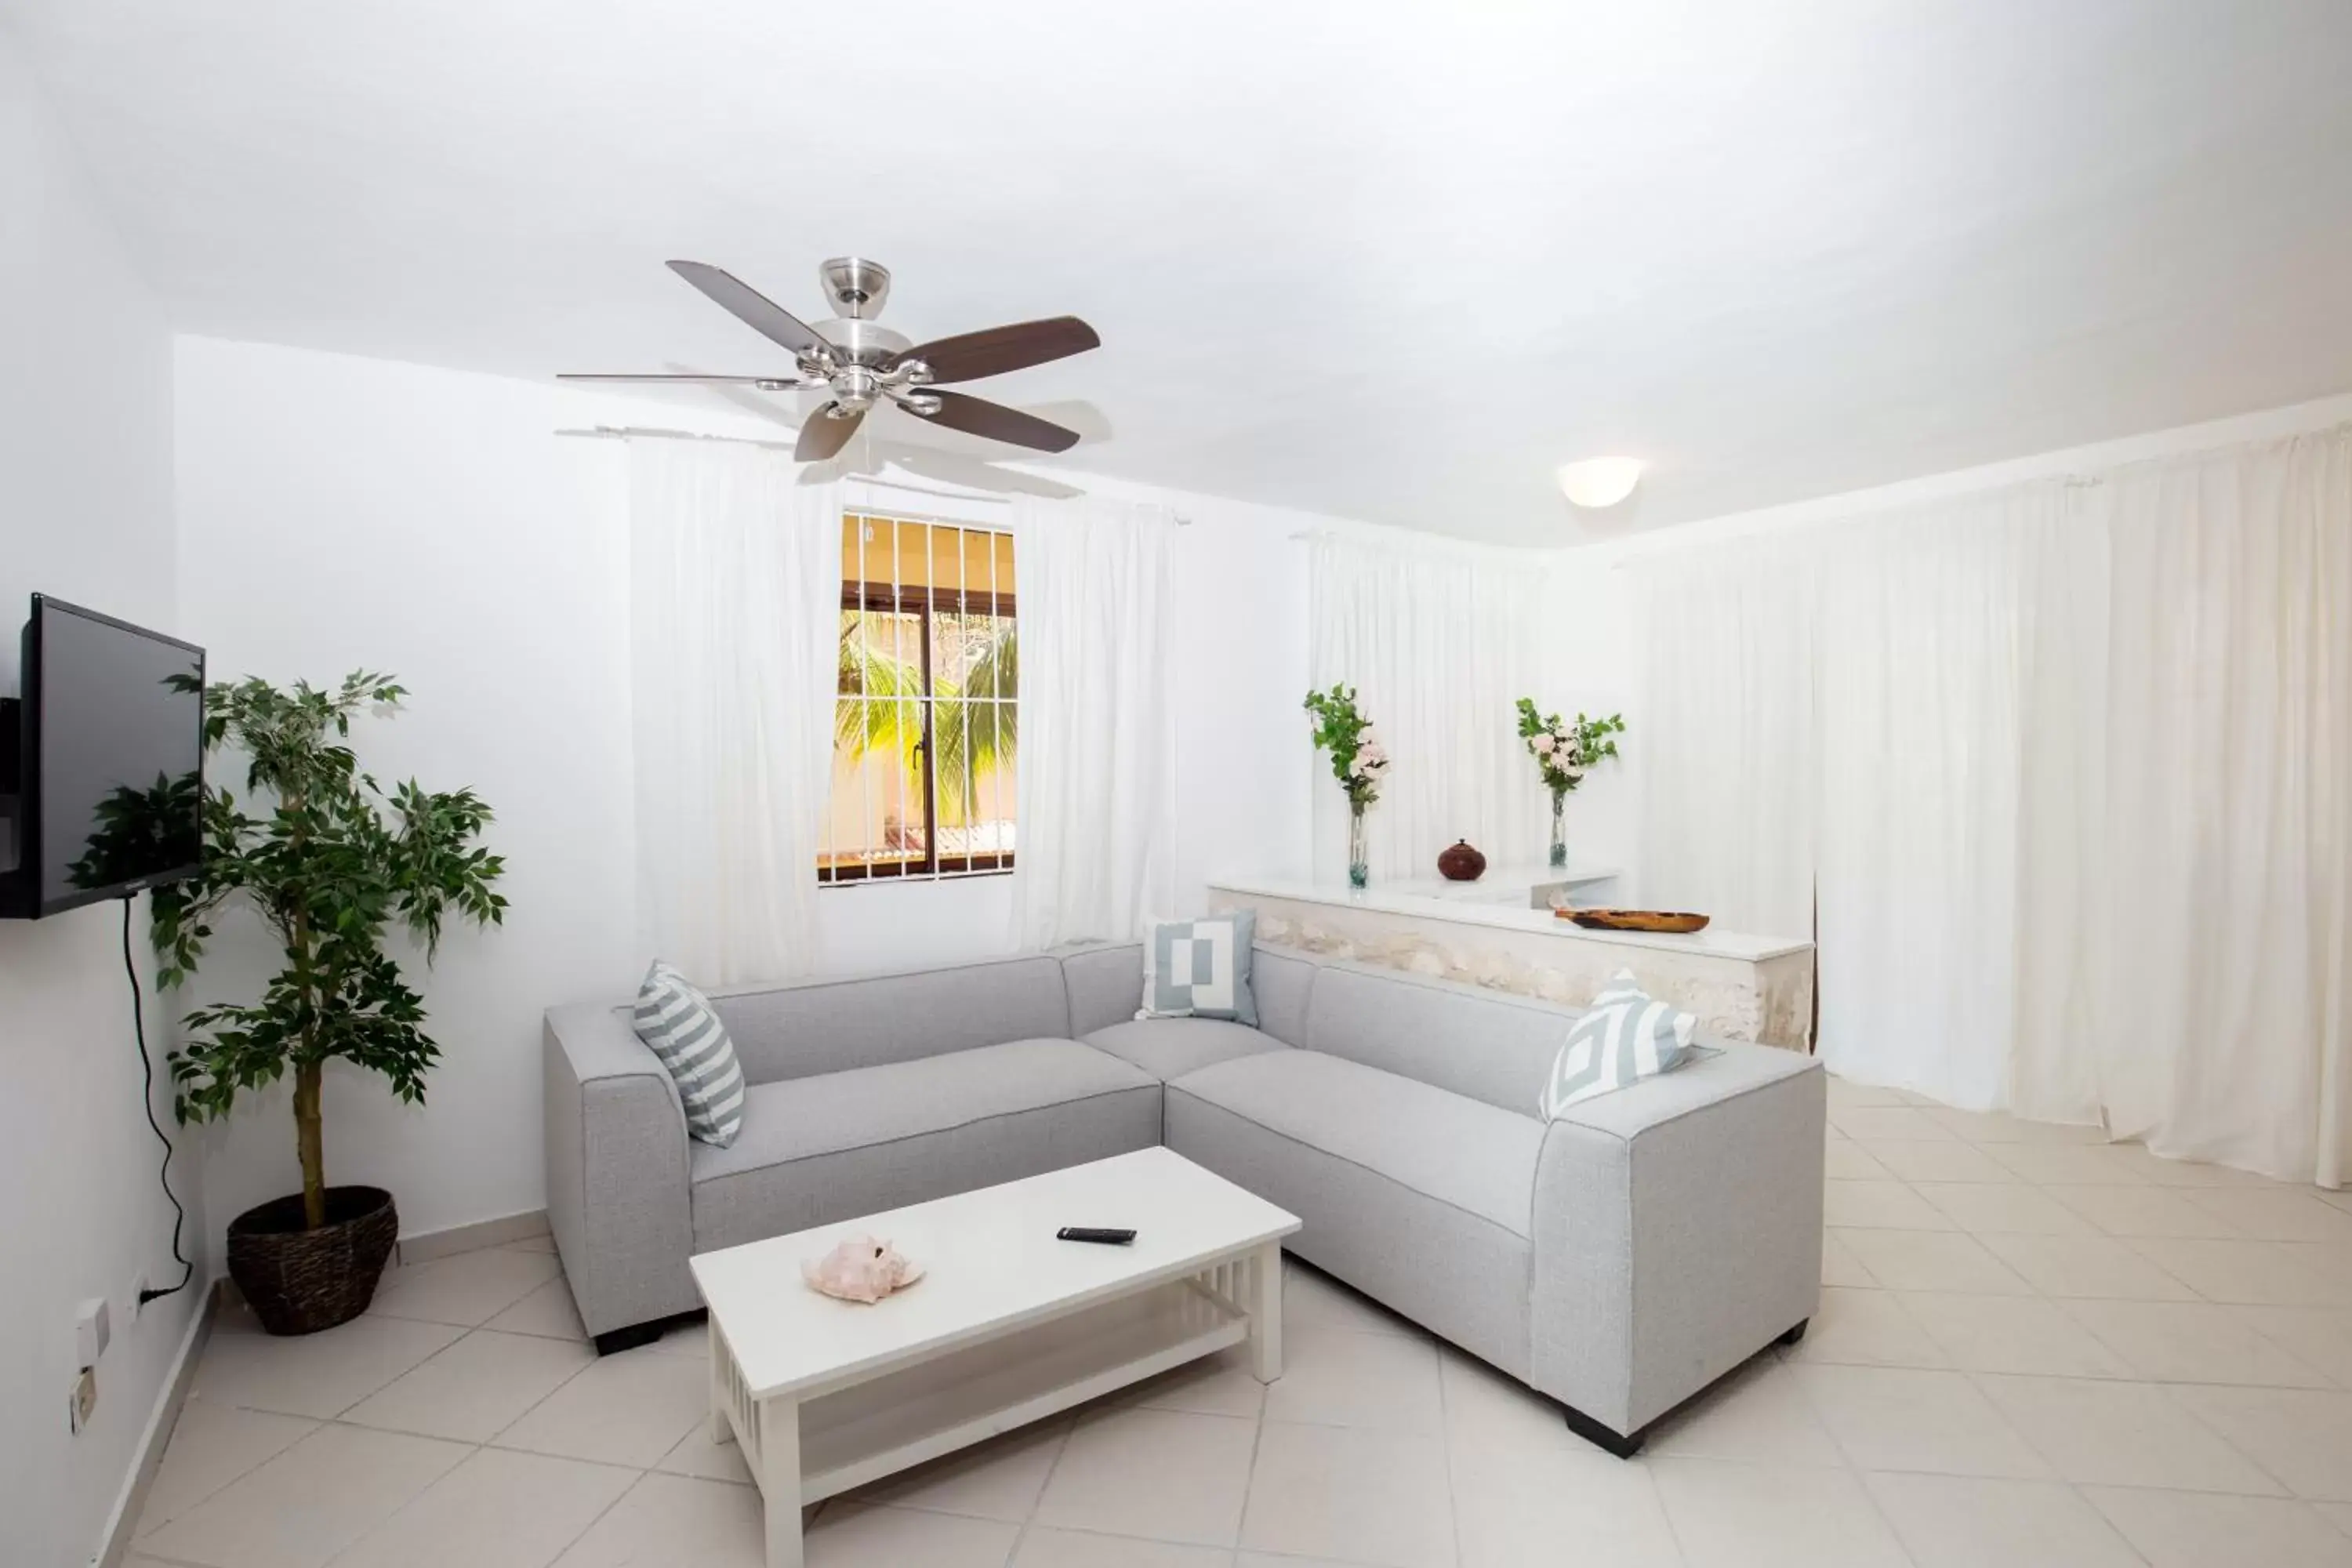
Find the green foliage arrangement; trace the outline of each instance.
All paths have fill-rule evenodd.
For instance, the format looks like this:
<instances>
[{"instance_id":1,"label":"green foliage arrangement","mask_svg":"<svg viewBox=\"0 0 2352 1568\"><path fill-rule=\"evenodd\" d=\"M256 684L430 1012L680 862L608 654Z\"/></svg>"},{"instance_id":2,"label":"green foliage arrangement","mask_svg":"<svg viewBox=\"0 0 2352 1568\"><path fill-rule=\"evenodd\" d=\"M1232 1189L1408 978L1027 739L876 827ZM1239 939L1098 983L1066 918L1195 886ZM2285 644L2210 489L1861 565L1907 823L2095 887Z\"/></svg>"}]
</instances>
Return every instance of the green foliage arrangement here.
<instances>
[{"instance_id":1,"label":"green foliage arrangement","mask_svg":"<svg viewBox=\"0 0 2352 1568\"><path fill-rule=\"evenodd\" d=\"M1517 700L1517 731L1538 763L1546 787L1555 795L1576 790L1588 769L1601 760L1619 755L1613 736L1624 732L1625 726L1621 714L1591 719L1580 710L1572 726L1564 722L1559 714L1542 715L1530 699Z\"/></svg>"},{"instance_id":2,"label":"green foliage arrangement","mask_svg":"<svg viewBox=\"0 0 2352 1568\"><path fill-rule=\"evenodd\" d=\"M1359 811L1375 802L1391 762L1377 731L1358 708L1354 688L1336 683L1328 692L1309 691L1303 705L1314 721L1313 742L1317 748L1330 752L1334 775L1346 791L1352 808Z\"/></svg>"},{"instance_id":3,"label":"green foliage arrangement","mask_svg":"<svg viewBox=\"0 0 2352 1568\"><path fill-rule=\"evenodd\" d=\"M253 909L280 945L285 962L256 1003L202 1006L185 1016L192 1040L171 1055L177 1113L183 1123L225 1117L242 1092L275 1082L291 1069L306 1224L315 1229L327 1215L320 1111L322 1065L338 1058L383 1075L403 1102L418 1103L440 1048L423 1031L424 1004L383 944L394 923L423 943L429 964L448 916L481 925L501 924L508 900L494 889L505 864L476 843L492 813L470 790L427 794L413 780L386 793L345 744L355 712L391 712L406 693L389 676L358 671L331 690L299 683L285 690L254 679L205 692L206 750L230 745L247 755L250 816L225 786L205 791L201 873L154 891L153 935L165 987L180 986L196 969L222 911L236 902Z\"/></svg>"}]
</instances>

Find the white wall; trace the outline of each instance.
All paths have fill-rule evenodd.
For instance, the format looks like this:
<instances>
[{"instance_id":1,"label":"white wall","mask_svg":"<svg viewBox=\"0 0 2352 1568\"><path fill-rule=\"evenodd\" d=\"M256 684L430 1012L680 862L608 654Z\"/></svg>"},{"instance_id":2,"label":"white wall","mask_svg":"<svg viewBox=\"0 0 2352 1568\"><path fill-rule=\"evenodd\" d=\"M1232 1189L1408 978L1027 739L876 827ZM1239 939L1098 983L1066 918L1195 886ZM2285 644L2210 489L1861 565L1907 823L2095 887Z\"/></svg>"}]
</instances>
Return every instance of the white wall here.
<instances>
[{"instance_id":1,"label":"white wall","mask_svg":"<svg viewBox=\"0 0 2352 1568\"><path fill-rule=\"evenodd\" d=\"M329 1179L394 1187L410 1234L541 1206L539 1015L552 1003L628 994L647 955L635 952L627 691L625 446L551 434L599 421L680 426L681 410L495 377L215 340L181 338L177 353L182 625L211 647L215 676L329 680L359 665L393 670L413 689L410 711L364 727L356 739L371 766L436 787L476 786L499 813L488 842L509 860L506 929L451 935L425 991L444 1056L421 1110L400 1107L366 1074L331 1071L327 1087ZM1295 512L1083 479L1098 493L1160 494L1190 521L1177 535L1180 878L1190 905L1204 876L1227 868L1303 868L1306 826L1304 552L1290 536L1319 521ZM821 899L823 967L838 973L948 961L1005 951L1005 879L830 889ZM281 1092L237 1114L207 1165L215 1223L294 1184L292 1128ZM199 990L250 984L263 955L248 939L244 961L210 967ZM740 420L694 416L698 429L745 431ZM958 503L904 497L910 508L944 516Z\"/></svg>"},{"instance_id":2,"label":"white wall","mask_svg":"<svg viewBox=\"0 0 2352 1568\"><path fill-rule=\"evenodd\" d=\"M547 1005L621 991L632 960L633 883L622 540L624 492L595 482L618 457L610 444L555 438L562 393L513 381L183 337L177 346L182 626L210 648L213 679L332 681L361 667L394 672L413 692L407 712L360 722L353 738L365 763L388 782L415 776L428 788L476 787L499 814L488 841L507 858L510 916L499 931L450 930L425 993L443 1055L421 1110L400 1107L375 1076L336 1065L325 1082L328 1179L391 1187L412 1232L541 1206L538 1018ZM284 1091L253 1097L214 1140L207 1164L215 1225L298 1184L292 1123ZM202 997L249 993L271 954L250 920L227 922L194 989Z\"/></svg>"},{"instance_id":3,"label":"white wall","mask_svg":"<svg viewBox=\"0 0 2352 1568\"><path fill-rule=\"evenodd\" d=\"M201 1290L171 1298L131 1322L131 1282L140 1270L169 1285L172 1214L156 1184L161 1152L140 1110L141 1073L120 946L121 906L110 903L35 922L0 922L0 1562L26 1568L77 1568L100 1543ZM127 263L38 91L3 31L0 35L0 694L18 692L18 632L29 592L49 593L153 627L174 629L170 342L162 309ZM100 1364L97 1418L79 1437L69 1435L66 1401L75 1371L74 1307L90 1296L110 1300L116 1338ZM193 1251L204 1237L199 1172L191 1159L173 1162L174 1184L197 1215L186 1239ZM150 977L143 902L136 908L138 967ZM167 1128L171 1095L156 1095Z\"/></svg>"}]
</instances>

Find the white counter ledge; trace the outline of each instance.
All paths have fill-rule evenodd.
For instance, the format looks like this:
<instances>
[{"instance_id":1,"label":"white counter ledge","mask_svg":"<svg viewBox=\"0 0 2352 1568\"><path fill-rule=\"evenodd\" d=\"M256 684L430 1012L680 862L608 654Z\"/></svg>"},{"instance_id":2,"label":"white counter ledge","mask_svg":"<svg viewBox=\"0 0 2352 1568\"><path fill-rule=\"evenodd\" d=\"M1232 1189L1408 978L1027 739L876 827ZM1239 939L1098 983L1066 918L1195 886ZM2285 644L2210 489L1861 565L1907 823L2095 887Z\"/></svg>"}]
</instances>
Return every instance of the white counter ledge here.
<instances>
[{"instance_id":1,"label":"white counter ledge","mask_svg":"<svg viewBox=\"0 0 2352 1568\"><path fill-rule=\"evenodd\" d=\"M1630 968L1644 989L1698 1016L1701 1035L1805 1049L1811 1006L1811 944L1804 940L1716 930L1683 934L1590 931L1540 910L1382 889L1377 882L1367 889L1283 879L1227 878L1208 884L1212 910L1254 909L1261 941L1572 1004L1585 1004L1618 968Z\"/></svg>"}]
</instances>

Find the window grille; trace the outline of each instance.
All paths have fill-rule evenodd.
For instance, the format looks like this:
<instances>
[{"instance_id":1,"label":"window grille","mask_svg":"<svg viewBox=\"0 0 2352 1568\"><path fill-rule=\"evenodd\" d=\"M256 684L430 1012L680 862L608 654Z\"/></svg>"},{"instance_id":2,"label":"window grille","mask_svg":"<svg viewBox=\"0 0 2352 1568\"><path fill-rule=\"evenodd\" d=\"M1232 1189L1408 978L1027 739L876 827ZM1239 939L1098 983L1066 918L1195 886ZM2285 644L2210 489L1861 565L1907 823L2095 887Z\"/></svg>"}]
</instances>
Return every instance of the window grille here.
<instances>
[{"instance_id":1,"label":"window grille","mask_svg":"<svg viewBox=\"0 0 2352 1568\"><path fill-rule=\"evenodd\" d=\"M819 878L824 883L955 877L1010 870L1013 865L1017 788L1017 635L1011 535L1000 530L856 512L844 517L842 619L834 769Z\"/></svg>"}]
</instances>

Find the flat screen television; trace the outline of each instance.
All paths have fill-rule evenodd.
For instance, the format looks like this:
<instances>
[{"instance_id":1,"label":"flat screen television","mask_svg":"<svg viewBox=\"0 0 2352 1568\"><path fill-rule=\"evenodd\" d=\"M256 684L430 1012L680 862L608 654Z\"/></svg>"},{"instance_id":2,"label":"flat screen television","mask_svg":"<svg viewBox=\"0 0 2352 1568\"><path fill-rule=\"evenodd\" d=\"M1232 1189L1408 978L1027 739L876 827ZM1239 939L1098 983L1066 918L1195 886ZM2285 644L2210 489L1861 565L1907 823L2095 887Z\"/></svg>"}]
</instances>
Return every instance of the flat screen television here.
<instances>
[{"instance_id":1,"label":"flat screen television","mask_svg":"<svg viewBox=\"0 0 2352 1568\"><path fill-rule=\"evenodd\" d=\"M24 632L16 767L16 867L7 877L6 913L36 919L191 876L200 864L204 763L205 650L191 644L37 594Z\"/></svg>"}]
</instances>

